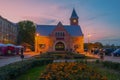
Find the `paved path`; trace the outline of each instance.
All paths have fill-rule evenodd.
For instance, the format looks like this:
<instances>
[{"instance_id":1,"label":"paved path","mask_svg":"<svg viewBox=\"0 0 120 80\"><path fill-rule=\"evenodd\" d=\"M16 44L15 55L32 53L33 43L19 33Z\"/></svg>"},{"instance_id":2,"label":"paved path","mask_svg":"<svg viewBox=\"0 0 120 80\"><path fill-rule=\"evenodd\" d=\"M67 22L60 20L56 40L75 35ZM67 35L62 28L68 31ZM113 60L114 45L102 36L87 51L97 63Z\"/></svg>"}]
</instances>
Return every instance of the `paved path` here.
<instances>
[{"instance_id":1,"label":"paved path","mask_svg":"<svg viewBox=\"0 0 120 80\"><path fill-rule=\"evenodd\" d=\"M76 62L76 60L68 59L62 59L60 60L56 60L52 61L56 63L57 62Z\"/></svg>"},{"instance_id":2,"label":"paved path","mask_svg":"<svg viewBox=\"0 0 120 80\"><path fill-rule=\"evenodd\" d=\"M120 57L107 56L104 56L104 61L109 61L116 62L120 63ZM98 55L86 54L86 56L89 56L94 57L99 59L100 57Z\"/></svg>"},{"instance_id":3,"label":"paved path","mask_svg":"<svg viewBox=\"0 0 120 80\"><path fill-rule=\"evenodd\" d=\"M0 67L14 62L21 61L21 60L20 56L13 56L11 57L0 57ZM35 55L38 55L36 53L32 52L26 52L28 53L24 53L25 59L27 59Z\"/></svg>"},{"instance_id":4,"label":"paved path","mask_svg":"<svg viewBox=\"0 0 120 80\"><path fill-rule=\"evenodd\" d=\"M104 61L109 61L116 62L120 63L120 57L115 57L109 56L105 56Z\"/></svg>"},{"instance_id":5,"label":"paved path","mask_svg":"<svg viewBox=\"0 0 120 80\"><path fill-rule=\"evenodd\" d=\"M0 67L11 63L16 62L21 60L20 56L15 56L13 57L0 57ZM120 57L119 57L105 56L104 61L106 61L119 62L120 64ZM32 52L23 53L25 54L25 59L27 59L35 55L39 55L36 53ZM87 56L95 57L96 58L100 58L98 57L100 56L96 55L87 54ZM89 59L89 61L92 60L93 61L97 59ZM69 59L68 62L72 62L73 61L74 63L74 60L70 61ZM60 60L56 61L54 62L60 62L58 61ZM61 61L64 62L64 60Z\"/></svg>"}]
</instances>

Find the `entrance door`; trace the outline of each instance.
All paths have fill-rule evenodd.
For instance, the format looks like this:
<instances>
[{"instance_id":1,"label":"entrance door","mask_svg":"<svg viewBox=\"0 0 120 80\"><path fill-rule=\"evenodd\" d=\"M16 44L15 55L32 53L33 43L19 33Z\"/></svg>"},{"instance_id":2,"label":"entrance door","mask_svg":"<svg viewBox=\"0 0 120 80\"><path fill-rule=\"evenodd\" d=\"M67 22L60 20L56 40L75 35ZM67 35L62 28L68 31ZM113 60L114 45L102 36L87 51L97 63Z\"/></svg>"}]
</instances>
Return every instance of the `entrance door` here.
<instances>
[{"instance_id":1,"label":"entrance door","mask_svg":"<svg viewBox=\"0 0 120 80\"><path fill-rule=\"evenodd\" d=\"M57 44L56 42L55 49L57 51L64 51L65 50L65 46L64 43L60 42L58 42Z\"/></svg>"}]
</instances>

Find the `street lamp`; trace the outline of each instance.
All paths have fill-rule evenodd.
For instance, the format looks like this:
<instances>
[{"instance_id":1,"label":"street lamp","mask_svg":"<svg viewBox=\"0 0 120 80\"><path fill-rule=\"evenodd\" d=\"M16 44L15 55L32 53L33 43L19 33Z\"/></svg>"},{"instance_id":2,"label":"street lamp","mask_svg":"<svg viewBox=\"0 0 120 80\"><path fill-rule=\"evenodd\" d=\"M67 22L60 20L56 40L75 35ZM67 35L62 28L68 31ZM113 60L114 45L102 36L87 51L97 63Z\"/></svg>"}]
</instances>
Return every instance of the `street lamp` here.
<instances>
[{"instance_id":1,"label":"street lamp","mask_svg":"<svg viewBox=\"0 0 120 80\"><path fill-rule=\"evenodd\" d=\"M86 35L88 36L88 42L89 44L90 40L91 35L90 34Z\"/></svg>"},{"instance_id":2,"label":"street lamp","mask_svg":"<svg viewBox=\"0 0 120 80\"><path fill-rule=\"evenodd\" d=\"M39 33L36 33L36 52L38 52L38 41Z\"/></svg>"},{"instance_id":3,"label":"street lamp","mask_svg":"<svg viewBox=\"0 0 120 80\"><path fill-rule=\"evenodd\" d=\"M91 35L89 34L87 35L88 39L88 52L90 52L90 45L89 47L90 39Z\"/></svg>"}]
</instances>

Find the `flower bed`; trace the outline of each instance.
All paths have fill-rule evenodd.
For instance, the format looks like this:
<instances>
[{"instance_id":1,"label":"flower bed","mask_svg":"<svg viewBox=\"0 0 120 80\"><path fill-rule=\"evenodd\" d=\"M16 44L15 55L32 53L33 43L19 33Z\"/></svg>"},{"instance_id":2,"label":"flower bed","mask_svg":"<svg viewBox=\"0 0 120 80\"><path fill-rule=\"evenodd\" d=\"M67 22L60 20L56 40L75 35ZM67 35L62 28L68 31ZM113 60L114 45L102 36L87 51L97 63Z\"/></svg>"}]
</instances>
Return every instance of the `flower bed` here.
<instances>
[{"instance_id":1,"label":"flower bed","mask_svg":"<svg viewBox=\"0 0 120 80\"><path fill-rule=\"evenodd\" d=\"M70 62L72 63L53 63L48 65L45 72L42 73L39 79L40 80L106 80L108 79L104 76L103 76L96 71L90 67L89 68L86 64L78 63Z\"/></svg>"}]
</instances>

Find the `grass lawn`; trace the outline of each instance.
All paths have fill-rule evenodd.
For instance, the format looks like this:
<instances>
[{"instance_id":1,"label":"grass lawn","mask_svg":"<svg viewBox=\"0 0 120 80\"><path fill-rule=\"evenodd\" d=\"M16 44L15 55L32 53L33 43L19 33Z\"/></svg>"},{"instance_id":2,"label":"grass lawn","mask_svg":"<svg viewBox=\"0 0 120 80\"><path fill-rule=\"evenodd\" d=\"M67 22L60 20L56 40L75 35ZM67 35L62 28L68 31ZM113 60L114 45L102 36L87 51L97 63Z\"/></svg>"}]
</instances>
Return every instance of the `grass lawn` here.
<instances>
[{"instance_id":1,"label":"grass lawn","mask_svg":"<svg viewBox=\"0 0 120 80\"><path fill-rule=\"evenodd\" d=\"M41 73L41 72L45 70L46 66L47 65L43 66L37 67L31 69L22 75L16 78L18 79L15 80L37 80Z\"/></svg>"}]
</instances>

